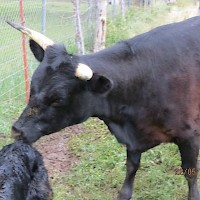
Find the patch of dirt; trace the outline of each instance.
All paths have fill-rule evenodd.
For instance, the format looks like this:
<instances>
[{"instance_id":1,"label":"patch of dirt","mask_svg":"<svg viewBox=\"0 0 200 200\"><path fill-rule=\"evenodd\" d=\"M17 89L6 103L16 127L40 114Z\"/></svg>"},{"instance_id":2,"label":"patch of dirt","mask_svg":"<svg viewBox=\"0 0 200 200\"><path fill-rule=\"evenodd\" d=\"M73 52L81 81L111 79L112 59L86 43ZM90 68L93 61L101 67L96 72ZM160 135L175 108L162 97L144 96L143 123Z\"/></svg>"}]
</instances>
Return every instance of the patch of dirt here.
<instances>
[{"instance_id":1,"label":"patch of dirt","mask_svg":"<svg viewBox=\"0 0 200 200\"><path fill-rule=\"evenodd\" d=\"M59 132L49 135L43 137L34 144L34 147L42 154L45 166L47 169L50 176L55 173L60 173L67 172L71 169L73 165L79 161L79 159L73 155L68 146L68 142L70 137L75 134L80 134L78 133L83 132L83 128L82 125L77 125L64 129L63 131Z\"/></svg>"}]
</instances>

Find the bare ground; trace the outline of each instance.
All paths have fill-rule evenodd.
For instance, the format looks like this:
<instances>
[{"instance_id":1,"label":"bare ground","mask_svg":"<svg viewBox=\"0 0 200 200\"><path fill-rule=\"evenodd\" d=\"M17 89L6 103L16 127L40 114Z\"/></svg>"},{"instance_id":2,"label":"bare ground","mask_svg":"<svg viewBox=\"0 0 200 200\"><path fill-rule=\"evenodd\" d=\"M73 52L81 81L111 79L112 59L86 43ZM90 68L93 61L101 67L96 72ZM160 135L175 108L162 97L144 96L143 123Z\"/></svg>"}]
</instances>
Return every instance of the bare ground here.
<instances>
[{"instance_id":1,"label":"bare ground","mask_svg":"<svg viewBox=\"0 0 200 200\"><path fill-rule=\"evenodd\" d=\"M59 132L49 135L43 137L34 144L34 147L42 154L44 162L50 176L54 174L55 173L60 173L67 172L71 169L74 164L78 162L78 158L73 155L68 146L68 142L70 137L75 134L78 134L83 131L83 129L82 125L77 125L64 129L63 131Z\"/></svg>"}]
</instances>

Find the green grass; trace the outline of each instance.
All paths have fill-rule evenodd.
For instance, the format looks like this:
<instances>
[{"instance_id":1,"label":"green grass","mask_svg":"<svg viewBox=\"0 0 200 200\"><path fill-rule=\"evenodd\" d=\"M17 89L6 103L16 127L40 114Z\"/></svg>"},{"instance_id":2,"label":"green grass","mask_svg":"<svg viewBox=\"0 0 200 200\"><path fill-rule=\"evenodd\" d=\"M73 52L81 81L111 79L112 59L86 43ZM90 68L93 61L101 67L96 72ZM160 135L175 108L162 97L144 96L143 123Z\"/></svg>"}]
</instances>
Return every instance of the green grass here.
<instances>
[{"instance_id":1,"label":"green grass","mask_svg":"<svg viewBox=\"0 0 200 200\"><path fill-rule=\"evenodd\" d=\"M71 137L69 145L73 153L80 158L80 163L73 167L71 172L64 174L62 173L53 175L51 180L54 190L55 200L72 200L77 199L84 200L109 200L114 198L120 188L125 176L125 148L117 143L116 139L110 134L103 123L96 119L92 119L84 123L85 132L81 134ZM0 42L0 63L5 63L1 66L0 79L0 147L11 142L10 135L10 127L13 122L19 115L25 105L23 74L21 47L20 34L6 25L4 21L0 21L0 29L1 33ZM180 160L178 150L176 146L167 144L154 148L143 154L141 163L141 167L137 174L135 182L135 200L181 200L186 199L187 191L187 185L183 176L179 175L175 175L174 168L179 168L180 164ZM132 37L159 25L186 18L187 16L186 11L192 6L190 2L180 1L176 5L180 7L181 13L180 18L173 19L169 17L169 13L173 10L173 6L168 6L163 3L157 4L149 8L129 10L125 19L108 19L107 36L107 46L108 46L120 40ZM61 2L56 4L49 1L48 5L47 22L47 35L56 41L65 43L70 52L76 52L76 48L74 45L74 28L69 18L70 14L71 4ZM42 1L36 0L29 6L27 1L25 1L26 26L40 31L40 25L39 20L41 16L38 11ZM1 17L19 22L17 6L19 1L12 1L6 4L0 3L0 9ZM28 50L29 72L31 75L37 65L37 63ZM22 69L19 77L17 74L8 80L4 80L7 76ZM19 87L13 87L22 82ZM4 92L8 94L5 96L1 96ZM9 92L10 88L15 89ZM86 9L83 6L82 10ZM89 45L88 49L92 48Z\"/></svg>"},{"instance_id":2,"label":"green grass","mask_svg":"<svg viewBox=\"0 0 200 200\"><path fill-rule=\"evenodd\" d=\"M96 119L92 119L83 124L86 130L86 131L79 135L73 136L70 141L69 145L73 153L80 158L80 163L74 167L70 173L61 176L59 175L55 176L52 182L54 186L55 200L67 199L72 200L76 199L87 200L102 200L100 199L110 200L115 197L120 188L125 176L125 162L126 158L125 149L126 148L117 143L116 139L109 133L103 122ZM161 145L144 153L141 162L141 166L136 176L135 183L135 193L134 198L137 200L142 200L146 199L151 200L179 200L186 199L187 193L187 184L184 177L181 175L175 175L175 169L180 169L180 158L178 148L172 144L164 144L166 145Z\"/></svg>"}]
</instances>

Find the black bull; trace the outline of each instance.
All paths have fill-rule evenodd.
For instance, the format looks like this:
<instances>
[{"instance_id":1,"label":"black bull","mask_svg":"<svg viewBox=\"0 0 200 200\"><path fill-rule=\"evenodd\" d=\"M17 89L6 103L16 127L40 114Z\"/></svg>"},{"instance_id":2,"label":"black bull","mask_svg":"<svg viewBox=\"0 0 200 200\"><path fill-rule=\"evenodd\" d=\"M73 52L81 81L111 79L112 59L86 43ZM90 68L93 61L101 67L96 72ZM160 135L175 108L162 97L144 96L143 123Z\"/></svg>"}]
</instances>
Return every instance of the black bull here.
<instances>
[{"instance_id":1,"label":"black bull","mask_svg":"<svg viewBox=\"0 0 200 200\"><path fill-rule=\"evenodd\" d=\"M185 21L162 26L128 40L120 42L97 53L80 56L69 54L62 45L49 46L45 51L37 44L31 40L30 45L32 52L40 63L32 78L30 100L27 106L13 127L13 134L29 142L34 142L42 136L59 130L65 127L80 123L91 117L97 117L103 120L117 140L127 146L127 167L126 178L117 198L119 200L127 200L131 198L134 178L140 162L141 154L151 148L163 142L172 142L178 145L182 160L182 167L184 171L190 168L196 171L191 175L185 174L189 187L188 200L200 200L197 183L197 162L200 140L200 16ZM78 62L89 66L93 72L92 78L88 81L77 78L74 74Z\"/></svg>"}]
</instances>

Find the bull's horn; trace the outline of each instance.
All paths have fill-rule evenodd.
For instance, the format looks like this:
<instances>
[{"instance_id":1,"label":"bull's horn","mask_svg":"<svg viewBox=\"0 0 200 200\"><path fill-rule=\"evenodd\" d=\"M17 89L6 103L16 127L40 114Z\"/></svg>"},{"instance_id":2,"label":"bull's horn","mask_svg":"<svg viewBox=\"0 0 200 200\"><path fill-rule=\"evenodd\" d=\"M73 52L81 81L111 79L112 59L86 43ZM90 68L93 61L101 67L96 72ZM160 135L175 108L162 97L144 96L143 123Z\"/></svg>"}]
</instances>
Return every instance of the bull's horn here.
<instances>
[{"instance_id":1,"label":"bull's horn","mask_svg":"<svg viewBox=\"0 0 200 200\"><path fill-rule=\"evenodd\" d=\"M45 50L48 46L52 46L54 43L53 41L48 38L44 35L40 33L35 31L22 26L7 20L6 22L11 26L27 35L28 36L38 44Z\"/></svg>"},{"instance_id":2,"label":"bull's horn","mask_svg":"<svg viewBox=\"0 0 200 200\"><path fill-rule=\"evenodd\" d=\"M90 80L92 78L93 74L93 73L90 67L84 64L80 63L79 63L75 72L75 76L82 80Z\"/></svg>"}]
</instances>

